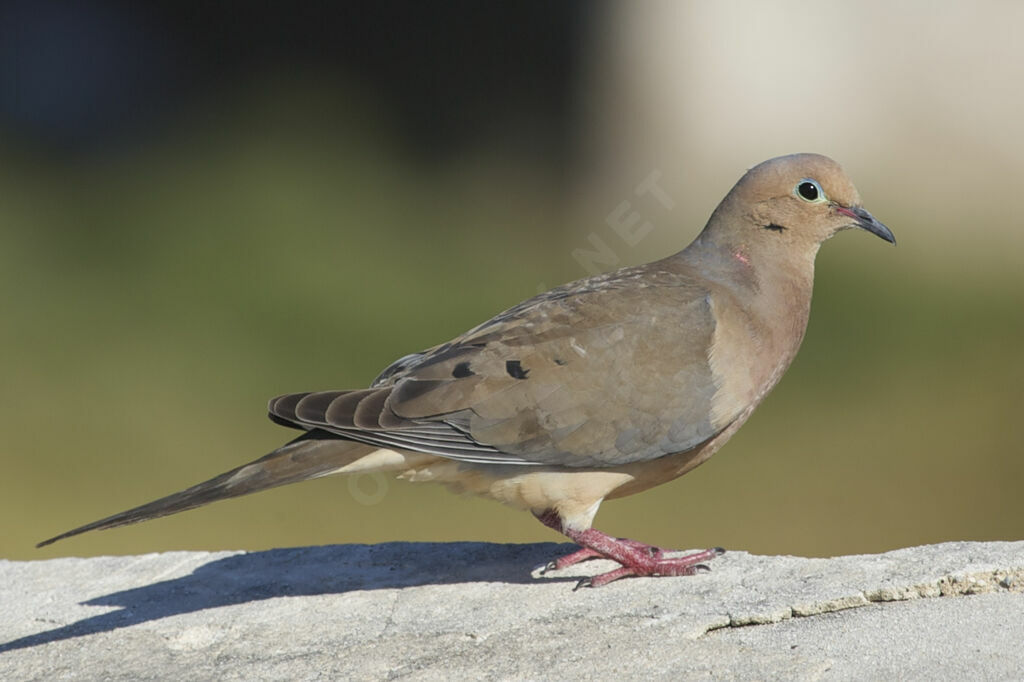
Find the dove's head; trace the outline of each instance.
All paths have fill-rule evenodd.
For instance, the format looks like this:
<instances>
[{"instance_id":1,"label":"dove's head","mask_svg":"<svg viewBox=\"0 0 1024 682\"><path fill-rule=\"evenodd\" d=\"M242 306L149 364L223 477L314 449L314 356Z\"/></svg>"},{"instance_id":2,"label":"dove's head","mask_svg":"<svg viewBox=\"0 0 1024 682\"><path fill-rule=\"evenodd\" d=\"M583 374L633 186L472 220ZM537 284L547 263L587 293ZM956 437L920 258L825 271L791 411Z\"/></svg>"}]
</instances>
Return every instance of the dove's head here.
<instances>
[{"instance_id":1,"label":"dove's head","mask_svg":"<svg viewBox=\"0 0 1024 682\"><path fill-rule=\"evenodd\" d=\"M830 158L816 154L796 154L768 160L750 169L724 199L709 222L707 230L752 254L784 251L792 255L805 254L813 259L819 245L839 231L854 227L864 229L891 243L896 243L892 232L863 208L858 191L841 167Z\"/></svg>"}]
</instances>

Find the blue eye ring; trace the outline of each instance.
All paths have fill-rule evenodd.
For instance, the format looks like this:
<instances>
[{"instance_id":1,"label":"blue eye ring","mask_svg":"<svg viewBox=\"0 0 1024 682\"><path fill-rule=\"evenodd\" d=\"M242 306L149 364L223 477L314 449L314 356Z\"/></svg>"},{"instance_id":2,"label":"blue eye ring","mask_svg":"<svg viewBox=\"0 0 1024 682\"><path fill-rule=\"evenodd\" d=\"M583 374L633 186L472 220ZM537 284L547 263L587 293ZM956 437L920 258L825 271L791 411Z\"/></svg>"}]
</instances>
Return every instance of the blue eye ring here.
<instances>
[{"instance_id":1,"label":"blue eye ring","mask_svg":"<svg viewBox=\"0 0 1024 682\"><path fill-rule=\"evenodd\" d=\"M810 178L804 178L798 183L794 189L794 194L803 200L813 204L827 200L825 193L818 182Z\"/></svg>"}]
</instances>

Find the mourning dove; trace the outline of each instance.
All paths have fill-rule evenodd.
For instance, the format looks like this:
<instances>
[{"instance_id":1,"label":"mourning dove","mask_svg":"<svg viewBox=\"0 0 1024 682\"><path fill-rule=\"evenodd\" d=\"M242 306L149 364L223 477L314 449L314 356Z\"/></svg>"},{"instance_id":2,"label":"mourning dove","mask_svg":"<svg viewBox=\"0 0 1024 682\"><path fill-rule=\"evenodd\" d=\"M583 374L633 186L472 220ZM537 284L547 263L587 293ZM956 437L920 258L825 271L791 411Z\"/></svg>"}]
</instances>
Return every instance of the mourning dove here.
<instances>
[{"instance_id":1,"label":"mourning dove","mask_svg":"<svg viewBox=\"0 0 1024 682\"><path fill-rule=\"evenodd\" d=\"M596 587L625 576L689 575L724 550L716 548L673 559L654 546L609 536L591 527L601 501L637 493L687 473L713 455L746 420L790 365L804 336L810 308L815 257L821 243L845 228L859 227L895 244L892 232L863 208L857 190L837 163L821 155L799 154L771 159L749 170L718 205L703 230L686 249L661 260L572 282L526 300L448 342L402 358L386 368L368 388L287 394L269 401L270 419L303 432L301 436L263 457L180 492L58 535L39 546L90 530L110 528L175 513L222 499L327 475L388 471L411 481L431 481L525 509L581 546L580 550L548 565L556 570L595 556L615 560L621 567L579 583Z\"/></svg>"}]
</instances>

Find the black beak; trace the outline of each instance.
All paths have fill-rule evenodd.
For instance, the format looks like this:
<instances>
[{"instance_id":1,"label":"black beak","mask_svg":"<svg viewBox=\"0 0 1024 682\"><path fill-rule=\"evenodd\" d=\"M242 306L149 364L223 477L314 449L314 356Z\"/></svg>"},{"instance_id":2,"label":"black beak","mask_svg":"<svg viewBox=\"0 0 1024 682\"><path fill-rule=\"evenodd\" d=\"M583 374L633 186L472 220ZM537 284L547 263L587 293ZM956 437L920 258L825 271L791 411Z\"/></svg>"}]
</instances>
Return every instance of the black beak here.
<instances>
[{"instance_id":1,"label":"black beak","mask_svg":"<svg viewBox=\"0 0 1024 682\"><path fill-rule=\"evenodd\" d=\"M877 236L890 243L895 245L896 241L894 236L890 229L871 215L868 211L861 207L855 207L849 208L837 205L834 206L835 211L843 215L853 218L854 222L854 226L861 228Z\"/></svg>"}]
</instances>

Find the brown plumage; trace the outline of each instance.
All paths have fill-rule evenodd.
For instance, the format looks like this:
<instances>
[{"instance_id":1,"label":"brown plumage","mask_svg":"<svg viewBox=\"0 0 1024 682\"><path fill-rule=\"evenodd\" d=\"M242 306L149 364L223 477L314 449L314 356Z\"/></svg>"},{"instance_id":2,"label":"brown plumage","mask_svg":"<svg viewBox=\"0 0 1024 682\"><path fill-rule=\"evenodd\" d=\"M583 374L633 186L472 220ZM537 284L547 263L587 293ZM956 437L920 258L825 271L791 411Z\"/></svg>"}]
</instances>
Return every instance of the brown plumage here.
<instances>
[{"instance_id":1,"label":"brown plumage","mask_svg":"<svg viewBox=\"0 0 1024 682\"><path fill-rule=\"evenodd\" d=\"M64 533L40 545L83 532L137 522L283 484L331 474L388 471L415 481L434 481L530 510L545 524L566 534L584 548L552 564L556 569L597 555L617 560L623 567L584 582L596 586L627 575L685 575L721 551L711 550L683 558L664 558L661 551L634 541L616 540L590 527L601 501L634 493L682 475L710 457L738 429L790 365L802 340L809 314L815 256L821 243L843 228L861 227L892 243L892 233L863 209L856 189L836 162L820 155L800 154L770 160L750 169L722 201L698 237L683 251L658 261L577 281L529 299L442 345L403 358L386 368L368 389L291 394L270 400L269 413L275 422L304 431L300 437L260 459L181 492Z\"/></svg>"}]
</instances>

